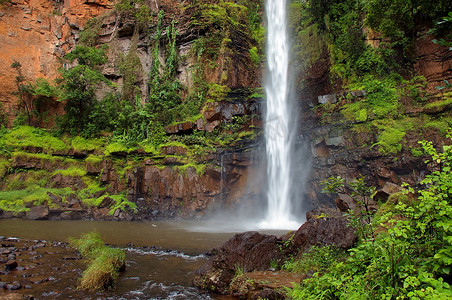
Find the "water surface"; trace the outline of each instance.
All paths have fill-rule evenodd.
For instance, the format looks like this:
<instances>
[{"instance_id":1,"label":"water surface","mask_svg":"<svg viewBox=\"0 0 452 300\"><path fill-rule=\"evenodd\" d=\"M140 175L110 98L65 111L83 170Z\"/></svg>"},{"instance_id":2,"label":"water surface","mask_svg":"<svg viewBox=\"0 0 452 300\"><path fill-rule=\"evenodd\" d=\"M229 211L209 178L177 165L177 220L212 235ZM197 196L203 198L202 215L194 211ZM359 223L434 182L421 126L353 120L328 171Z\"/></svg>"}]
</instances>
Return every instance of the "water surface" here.
<instances>
[{"instance_id":1,"label":"water surface","mask_svg":"<svg viewBox=\"0 0 452 300\"><path fill-rule=\"evenodd\" d=\"M232 236L235 232L214 232L209 224L197 222L123 222L89 221L34 221L18 219L0 220L0 235L10 237L18 237L22 239L34 239L52 241L67 241L68 237L78 237L82 234L95 230L99 232L106 243L126 250L127 269L119 278L116 289L95 295L86 294L76 290L77 279L73 278L70 282L56 282L51 285L45 284L33 286L32 290L22 290L22 293L31 294L38 298L56 298L63 299L70 298L131 299L213 299L217 297L205 293L192 286L192 281L196 270L206 262L207 258L203 255L206 251L222 244ZM74 268L81 268L80 262L74 262ZM62 274L66 271L61 269Z\"/></svg>"}]
</instances>

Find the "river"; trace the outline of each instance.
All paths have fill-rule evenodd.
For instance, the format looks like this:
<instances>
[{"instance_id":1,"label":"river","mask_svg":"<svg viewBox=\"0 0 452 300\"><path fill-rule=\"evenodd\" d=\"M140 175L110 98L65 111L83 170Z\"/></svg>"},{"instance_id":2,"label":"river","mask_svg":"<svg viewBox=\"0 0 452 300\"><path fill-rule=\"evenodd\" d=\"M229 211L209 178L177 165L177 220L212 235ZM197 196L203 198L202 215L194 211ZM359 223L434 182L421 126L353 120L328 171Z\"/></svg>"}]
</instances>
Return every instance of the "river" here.
<instances>
[{"instance_id":1,"label":"river","mask_svg":"<svg viewBox=\"0 0 452 300\"><path fill-rule=\"evenodd\" d=\"M207 258L203 254L207 251L220 245L233 236L235 232L215 230L219 224L197 221L126 222L88 221L33 221L18 219L0 220L0 235L8 237L17 237L25 239L66 242L69 237L78 237L83 234L94 230L99 232L105 242L113 246L126 250L127 269L120 275L115 289L94 295L76 290L77 278L73 278L57 281L51 285L38 285L28 290L22 290L21 293L33 295L38 299L44 298L109 299L220 299L221 296L210 295L192 286L192 280L196 270L206 262ZM81 261L76 261L68 268L81 268ZM221 299L235 299L230 297L226 298Z\"/></svg>"}]
</instances>

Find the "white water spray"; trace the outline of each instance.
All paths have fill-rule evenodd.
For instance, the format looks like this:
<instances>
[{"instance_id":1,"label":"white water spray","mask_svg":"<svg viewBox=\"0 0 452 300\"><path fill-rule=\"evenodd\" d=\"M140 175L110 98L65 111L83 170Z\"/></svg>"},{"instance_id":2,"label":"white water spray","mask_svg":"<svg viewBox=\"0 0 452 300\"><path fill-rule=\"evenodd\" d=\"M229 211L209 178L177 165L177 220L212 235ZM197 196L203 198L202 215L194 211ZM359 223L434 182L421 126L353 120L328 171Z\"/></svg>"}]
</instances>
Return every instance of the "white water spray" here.
<instances>
[{"instance_id":1,"label":"white water spray","mask_svg":"<svg viewBox=\"0 0 452 300\"><path fill-rule=\"evenodd\" d=\"M269 229L297 229L301 224L297 222L291 212L291 154L293 147L293 128L295 128L292 109L289 104L288 74L289 58L289 44L287 31L286 0L266 0L267 28L267 56L268 72L265 86L267 106L266 106L265 129L268 186L267 190L268 204L268 211L264 221L258 227Z\"/></svg>"}]
</instances>

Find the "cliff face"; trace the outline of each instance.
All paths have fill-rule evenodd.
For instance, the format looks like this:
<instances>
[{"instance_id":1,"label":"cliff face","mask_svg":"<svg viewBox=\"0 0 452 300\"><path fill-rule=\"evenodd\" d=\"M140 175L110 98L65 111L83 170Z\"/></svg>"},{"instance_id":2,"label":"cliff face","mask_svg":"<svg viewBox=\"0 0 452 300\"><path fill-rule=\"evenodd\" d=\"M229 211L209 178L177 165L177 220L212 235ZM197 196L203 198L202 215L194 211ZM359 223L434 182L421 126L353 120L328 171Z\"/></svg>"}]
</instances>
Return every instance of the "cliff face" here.
<instances>
[{"instance_id":1,"label":"cliff face","mask_svg":"<svg viewBox=\"0 0 452 300\"><path fill-rule=\"evenodd\" d=\"M237 28L221 20L210 20L190 1L153 0L148 3L150 21L146 27L138 25L132 14L116 11L114 2L104 0L84 1L13 1L0 7L0 98L11 123L17 110L18 98L11 93L17 90L15 79L17 71L11 67L13 61L19 62L26 82L33 83L40 77L54 79L59 77L59 69L64 66L62 58L79 44L81 30L89 29L89 20L96 18L98 23L97 46L107 45L108 62L102 66L102 73L110 80L117 84L117 91L121 91L125 79L120 66L122 57L133 51L139 60L138 71L134 85L139 87L143 103L149 97L148 83L153 61L153 51L157 48L159 62L164 68L171 22L175 21L177 34L175 50L178 58L176 78L182 85L182 100L193 88L197 77L201 73L204 81L209 84L215 83L231 93L224 99L218 99L206 106L198 120L167 127L165 132L169 135L189 133L196 129L210 132L223 123L232 121L233 117L258 113L259 107L255 100L250 101L249 88L258 87L261 77L259 65L251 61L249 49L256 45L245 26L239 24ZM104 156L101 164L80 163L77 167L87 172L86 176L66 175L51 175L57 170L68 169L68 164L54 164L61 157L80 160L93 153L49 152L52 158L37 158L32 155L48 153L49 149L20 147L13 151L33 153L25 157L15 152L9 157L0 157L11 170L27 170L18 176L24 181L33 176L34 172L43 172L50 178L45 188L54 187L60 189L71 188L75 191L69 202L63 201L66 196L50 193L46 204L57 203L57 207L38 218L58 217L65 218L93 217L109 218L111 199L92 209L76 195L86 187L90 177L96 177L109 195L121 194L137 205L138 211L134 218L193 217L204 214L209 205L220 206L235 203L244 193L248 175L253 169L253 163L246 153L232 151L215 154L206 152L208 165L202 173L187 165L186 150L163 149L157 158L147 153L113 154L114 159ZM46 107L49 115L64 114L63 103L55 102L54 106ZM159 43L155 44L159 11L165 11L161 26L162 34ZM20 180L3 168L2 176L6 183ZM134 166L119 174L118 170L123 168L117 161ZM101 88L96 91L100 97L109 90ZM118 213L113 217L126 219L130 216ZM213 48L203 43L213 40Z\"/></svg>"},{"instance_id":2,"label":"cliff face","mask_svg":"<svg viewBox=\"0 0 452 300\"><path fill-rule=\"evenodd\" d=\"M203 15L191 1L171 0L149 1L151 21L146 30L136 24L132 16L122 15L114 9L114 3L106 0L27 1L13 0L0 8L0 100L8 113L10 125L16 109L17 97L10 93L17 90L15 79L17 72L10 66L13 61L20 61L26 81L33 82L40 77L52 79L59 77L58 69L63 67L61 58L78 44L81 30L87 29L87 21L95 17L99 19L98 45L107 45L108 62L103 66L102 73L121 89L124 84L124 76L120 69L121 57L134 50L139 60L138 73L133 85L139 87L143 102L149 96L148 83L153 57L153 49L158 48L158 60L164 65L170 38L168 28L173 20L177 21L176 51L179 59L175 78L182 84L182 100L193 89L196 79L195 69L202 73L205 81L227 88L227 96L221 100L212 99L201 112L202 117L165 127L167 135L183 135L197 130L211 132L220 125L230 122L233 118L261 114L259 95L251 101L250 88L260 87L262 65L251 60L250 49L257 44L243 27L229 27L221 19L212 21L211 14ZM307 145L311 151L299 150L312 156L313 166L304 198L315 206L334 205L333 199L321 193L320 181L339 175L350 179L364 173L373 185L384 187L388 182L398 184L404 181L416 184L422 179L426 169L422 163L423 157L413 157L410 149L418 147L416 141L421 138L433 138L439 145L442 139L431 130L422 131L422 135L408 133L403 141L402 151L394 155L383 155L375 145L381 133L376 127L363 128L361 121L347 119L340 113L342 105L350 100L344 93L332 94L342 88L331 73L329 50L325 47L306 71L298 72L296 81L303 81L304 85L297 93L301 109L300 128L300 144ZM161 152L156 160L142 158L149 153L133 153L140 162L119 176L113 161L123 160L129 164L128 158L118 152L113 159L104 156L103 166L85 165L89 175L98 176L111 194L126 193L129 200L137 204L141 218L179 216L195 216L204 214L209 206L227 206L246 199L250 208L262 192L264 179L253 158L259 150L246 152L241 150L209 153L209 165L203 173L191 168L180 169L186 162L181 161L182 154ZM452 78L451 50L431 42L432 37L426 35L416 40L414 70L426 78L431 92L445 80ZM450 115L450 105L438 109L409 109L405 112L411 117L421 116L425 121L434 115ZM332 110L325 109L307 110L323 101L317 96L331 94L321 99L338 99L340 103ZM14 169L42 170L47 167L24 160L7 165ZM157 46L154 42L158 11L165 11L162 36ZM57 187L71 187L73 179L55 178ZM63 104L57 103L48 109L51 115L63 113ZM214 40L215 48L207 49L206 44L199 43L201 38ZM252 120L243 126L262 127L260 122ZM90 212L98 217L106 216L109 210ZM354 102L362 99L363 93L352 96ZM49 166L47 171L51 172L54 165ZM71 159L73 154L63 154ZM2 174L11 179L12 174ZM106 92L99 88L99 95Z\"/></svg>"},{"instance_id":3,"label":"cliff face","mask_svg":"<svg viewBox=\"0 0 452 300\"><path fill-rule=\"evenodd\" d=\"M177 0L170 1L166 0L150 1L149 12L153 20L149 26L150 34L143 33L143 29L136 30L137 23L129 16L121 16L114 8L114 2L106 0L78 0L54 1L46 0L18 1L14 0L0 7L0 57L2 65L0 67L0 98L11 124L18 98L10 93L16 91L15 78L18 74L11 66L12 61L17 61L21 64L25 80L32 83L39 77L54 79L59 76L58 70L63 66L61 58L75 47L78 42L80 30L86 29L86 22L96 16L102 21L97 43L108 46L108 61L103 68L103 74L118 85L118 90L122 88L123 78L119 66L120 56L128 53L132 47L136 47L141 66L135 84L139 86L144 100L148 95L147 82L152 63L152 32L156 27L158 11L164 10L163 28L169 25L175 19L177 29L176 51L180 59L177 68L177 78L184 87L184 94L193 87L193 69L198 59L192 48L194 41L209 34L209 29L192 23L192 14L197 9L189 8L190 2ZM231 88L258 87L261 75L259 69L250 60L249 49L253 46L250 37L238 30L233 30L224 38L228 40L218 49L219 53L215 53L215 58L209 58L202 62L205 80ZM164 29L159 48L159 60L164 64L168 34ZM62 110L60 106L56 111L49 111L50 114L61 114Z\"/></svg>"},{"instance_id":4,"label":"cliff face","mask_svg":"<svg viewBox=\"0 0 452 300\"><path fill-rule=\"evenodd\" d=\"M31 82L40 77L53 79L58 77L58 69L62 66L59 59L73 47L75 42L74 28L83 27L87 20L111 10L112 4L105 0L86 1L80 0L59 2L46 0L14 1L3 4L0 8L0 98L4 108L8 114L11 123L18 98L10 93L16 91L15 78L18 74L11 66L13 61L18 61L22 66L22 71L26 80Z\"/></svg>"}]
</instances>

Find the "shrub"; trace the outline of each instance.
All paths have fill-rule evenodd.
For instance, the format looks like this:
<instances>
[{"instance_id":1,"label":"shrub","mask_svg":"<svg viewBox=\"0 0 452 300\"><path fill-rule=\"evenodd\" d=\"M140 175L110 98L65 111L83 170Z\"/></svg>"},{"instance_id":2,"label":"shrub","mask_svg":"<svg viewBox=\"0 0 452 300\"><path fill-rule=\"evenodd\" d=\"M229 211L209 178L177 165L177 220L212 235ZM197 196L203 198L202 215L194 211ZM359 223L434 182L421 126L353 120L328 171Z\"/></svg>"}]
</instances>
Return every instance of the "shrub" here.
<instances>
[{"instance_id":1,"label":"shrub","mask_svg":"<svg viewBox=\"0 0 452 300\"><path fill-rule=\"evenodd\" d=\"M431 156L429 163L434 171L422 181L423 189L416 190L408 186L407 193L418 196L416 201L399 194L389 199L391 208L383 207L372 225L383 229L376 233L373 239L361 240L356 247L351 249L346 260L333 262L325 274L317 273L288 292L293 299L452 299L452 290L449 284L452 264L452 163L452 146L443 146L442 152L438 152L431 142L422 141L421 144L426 154ZM452 140L452 132L447 135Z\"/></svg>"}]
</instances>

